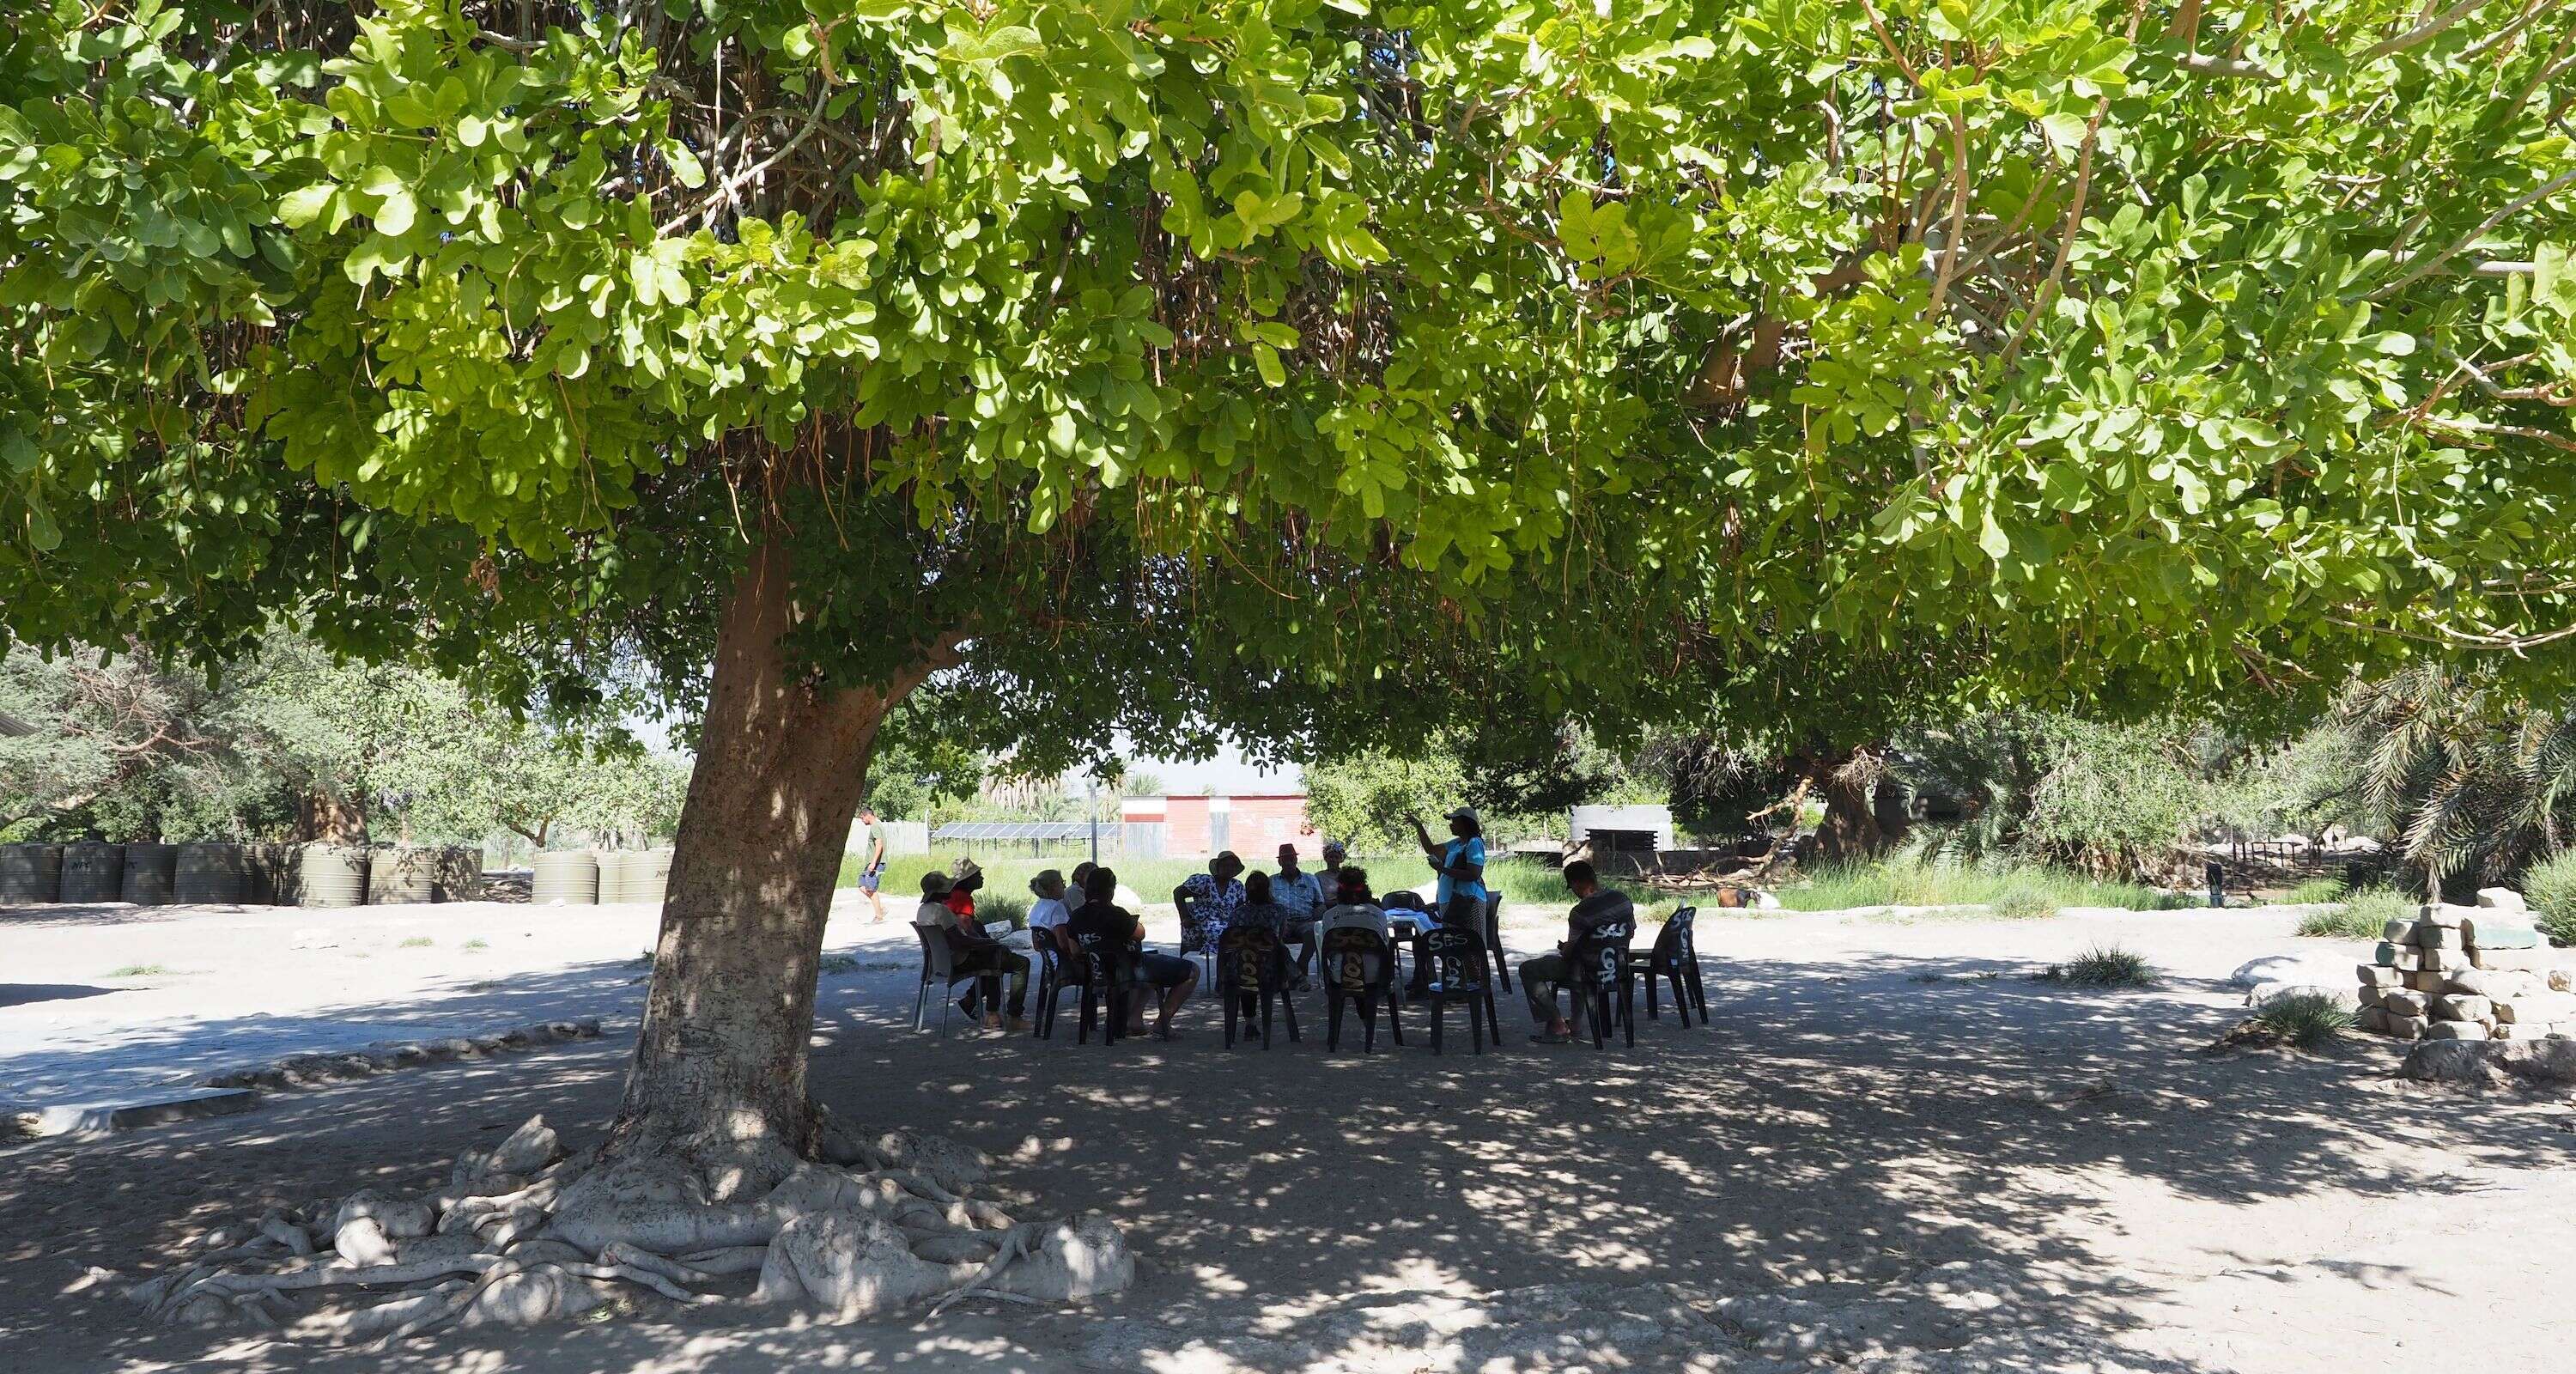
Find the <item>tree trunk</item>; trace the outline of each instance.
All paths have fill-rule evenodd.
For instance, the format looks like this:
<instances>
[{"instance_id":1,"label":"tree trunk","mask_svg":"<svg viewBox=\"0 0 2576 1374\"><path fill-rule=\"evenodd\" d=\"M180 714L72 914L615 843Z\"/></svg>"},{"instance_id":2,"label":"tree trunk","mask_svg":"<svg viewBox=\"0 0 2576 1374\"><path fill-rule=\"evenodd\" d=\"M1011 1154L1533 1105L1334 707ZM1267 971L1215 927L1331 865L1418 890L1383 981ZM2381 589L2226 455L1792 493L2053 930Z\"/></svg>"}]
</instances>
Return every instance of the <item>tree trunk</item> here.
<instances>
[{"instance_id":1,"label":"tree trunk","mask_svg":"<svg viewBox=\"0 0 2576 1374\"><path fill-rule=\"evenodd\" d=\"M299 817L297 839L363 847L368 843L368 824L363 802L316 786L306 793Z\"/></svg>"},{"instance_id":2,"label":"tree trunk","mask_svg":"<svg viewBox=\"0 0 2576 1374\"><path fill-rule=\"evenodd\" d=\"M1825 813L1815 835L1817 857L1833 861L1877 857L1907 829L1900 791L1887 774L1881 745L1838 751L1814 749L1799 754L1799 770L1825 802Z\"/></svg>"},{"instance_id":3,"label":"tree trunk","mask_svg":"<svg viewBox=\"0 0 2576 1374\"><path fill-rule=\"evenodd\" d=\"M679 825L643 1023L610 1143L611 1151L672 1151L701 1158L779 1147L810 1156L818 1124L804 1085L821 942L840 862L879 725L890 708L928 673L930 664L907 670L885 689L818 691L791 668L780 643L792 624L789 559L773 545L757 552L732 591L720 625L703 733Z\"/></svg>"}]
</instances>

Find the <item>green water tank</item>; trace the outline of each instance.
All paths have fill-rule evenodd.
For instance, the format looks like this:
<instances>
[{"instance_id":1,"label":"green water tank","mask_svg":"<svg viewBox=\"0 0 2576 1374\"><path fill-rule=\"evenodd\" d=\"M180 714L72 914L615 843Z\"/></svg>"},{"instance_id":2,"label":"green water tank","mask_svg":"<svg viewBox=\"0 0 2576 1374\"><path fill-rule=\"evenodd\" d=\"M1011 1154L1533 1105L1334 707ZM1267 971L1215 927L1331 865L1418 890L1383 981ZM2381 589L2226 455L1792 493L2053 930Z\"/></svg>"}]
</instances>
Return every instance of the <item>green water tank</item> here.
<instances>
[{"instance_id":1,"label":"green water tank","mask_svg":"<svg viewBox=\"0 0 2576 1374\"><path fill-rule=\"evenodd\" d=\"M323 843L304 845L297 858L298 904L308 908L342 908L360 906L366 902L370 856L367 849Z\"/></svg>"}]
</instances>

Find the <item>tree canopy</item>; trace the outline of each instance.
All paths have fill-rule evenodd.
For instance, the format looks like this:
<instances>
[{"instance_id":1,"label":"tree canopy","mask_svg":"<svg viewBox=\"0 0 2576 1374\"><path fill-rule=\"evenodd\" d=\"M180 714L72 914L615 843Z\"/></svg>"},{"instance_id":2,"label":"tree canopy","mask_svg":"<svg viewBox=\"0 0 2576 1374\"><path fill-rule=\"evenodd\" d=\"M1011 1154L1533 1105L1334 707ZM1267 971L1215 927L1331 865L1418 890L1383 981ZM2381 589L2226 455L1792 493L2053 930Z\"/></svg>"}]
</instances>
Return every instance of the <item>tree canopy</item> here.
<instances>
[{"instance_id":1,"label":"tree canopy","mask_svg":"<svg viewBox=\"0 0 2576 1374\"><path fill-rule=\"evenodd\" d=\"M2119 699L2318 677L2429 645L2524 645L2562 628L2571 314L2567 13L2547 4L2326 3L2280 13L2042 0L1869 4L898 3L882 0L693 5L62 3L23 15L0 62L0 300L14 342L0 376L7 630L45 645L138 632L201 656L248 644L282 611L351 651L420 648L514 691L571 693L613 653L640 653L688 697L729 575L762 538L795 546L802 653L844 681L956 644L1012 734L1126 714L1148 736L1210 718L1309 729L1332 703L1285 705L1284 678L1365 681L1399 651L1427 673L1513 657L1549 705L1806 634L1907 654L1932 637L1975 646L1974 672L2019 688Z\"/></svg>"}]
</instances>

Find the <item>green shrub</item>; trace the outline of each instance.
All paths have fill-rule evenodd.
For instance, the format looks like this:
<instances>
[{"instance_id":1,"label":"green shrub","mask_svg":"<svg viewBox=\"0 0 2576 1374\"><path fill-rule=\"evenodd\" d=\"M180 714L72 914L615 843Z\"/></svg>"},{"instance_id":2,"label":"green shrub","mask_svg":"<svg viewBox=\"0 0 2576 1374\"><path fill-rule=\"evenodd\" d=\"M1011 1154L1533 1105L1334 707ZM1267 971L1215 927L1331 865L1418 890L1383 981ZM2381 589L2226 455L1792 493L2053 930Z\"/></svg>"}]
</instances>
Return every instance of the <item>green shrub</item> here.
<instances>
[{"instance_id":1,"label":"green shrub","mask_svg":"<svg viewBox=\"0 0 2576 1374\"><path fill-rule=\"evenodd\" d=\"M2088 950L2063 964L2052 965L2040 975L2042 980L2076 986L2100 988L2137 988L2154 986L2156 975L2153 965L2141 954L2115 946L2100 946Z\"/></svg>"},{"instance_id":2,"label":"green shrub","mask_svg":"<svg viewBox=\"0 0 2576 1374\"><path fill-rule=\"evenodd\" d=\"M2319 877L2300 882L2287 894L2285 901L2290 904L2317 904L2335 902L2344 896L2347 887L2342 879L2331 877Z\"/></svg>"},{"instance_id":3,"label":"green shrub","mask_svg":"<svg viewBox=\"0 0 2576 1374\"><path fill-rule=\"evenodd\" d=\"M1015 929L1025 929L1031 904L1028 899L1006 894L992 894L988 892L981 895L976 907L976 921L988 924L1005 920Z\"/></svg>"},{"instance_id":4,"label":"green shrub","mask_svg":"<svg viewBox=\"0 0 2576 1374\"><path fill-rule=\"evenodd\" d=\"M2306 914L2301 919L2296 932L2301 936L2334 938L2379 939L2387 922L2412 917L2418 904L2405 895L2388 888L2372 888L2353 894L2350 899L2336 906Z\"/></svg>"},{"instance_id":5,"label":"green shrub","mask_svg":"<svg viewBox=\"0 0 2576 1374\"><path fill-rule=\"evenodd\" d=\"M2535 923L2557 946L2576 945L2576 849L2551 856L2529 869L2523 878L2523 893L2534 914Z\"/></svg>"},{"instance_id":6,"label":"green shrub","mask_svg":"<svg viewBox=\"0 0 2576 1374\"><path fill-rule=\"evenodd\" d=\"M2283 994L2266 1004L2251 1018L2261 1027L2292 1047L2304 1050L2317 1049L2337 1039L2354 1024L2354 1015L2327 994L2313 992Z\"/></svg>"},{"instance_id":7,"label":"green shrub","mask_svg":"<svg viewBox=\"0 0 2576 1374\"><path fill-rule=\"evenodd\" d=\"M2009 915L2045 916L2070 905L2157 911L2196 904L2191 898L2135 884L2101 881L2064 869L2029 863L1939 861L1902 853L1878 863L1827 865L1813 871L1803 883L1779 891L1783 905L1795 910L1822 911L1875 906L1932 906L1975 905L2013 908Z\"/></svg>"}]
</instances>

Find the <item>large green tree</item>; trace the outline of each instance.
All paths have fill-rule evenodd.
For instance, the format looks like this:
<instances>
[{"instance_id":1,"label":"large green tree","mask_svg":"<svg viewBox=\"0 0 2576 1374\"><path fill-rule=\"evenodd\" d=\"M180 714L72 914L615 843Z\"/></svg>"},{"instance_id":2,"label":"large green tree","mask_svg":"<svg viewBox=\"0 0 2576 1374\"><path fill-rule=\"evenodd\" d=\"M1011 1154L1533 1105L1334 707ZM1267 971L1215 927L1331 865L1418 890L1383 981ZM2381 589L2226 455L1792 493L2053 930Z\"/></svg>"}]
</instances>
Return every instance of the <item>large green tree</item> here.
<instances>
[{"instance_id":1,"label":"large green tree","mask_svg":"<svg viewBox=\"0 0 2576 1374\"><path fill-rule=\"evenodd\" d=\"M1632 719L1770 695L1833 723L1805 651L1964 666L1936 688L2123 704L2318 682L2431 645L2512 648L2543 679L2565 667L2570 382L2569 10L2540 0L2344 0L2220 13L2127 0L1681 1L1353 0L445 0L55 3L21 12L0 55L0 626L46 646L129 635L216 660L290 619L352 654L414 653L505 692L575 709L612 670L639 672L688 705L698 745L646 1016L609 1158L693 1159L720 1177L772 1177L819 1136L802 1078L821 925L849 819L887 712L939 674L982 743L1034 768L1095 758L1118 729L1167 753L1227 732L1267 741L1420 737L1505 681L1534 718Z\"/></svg>"}]
</instances>

